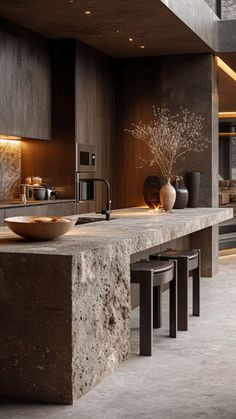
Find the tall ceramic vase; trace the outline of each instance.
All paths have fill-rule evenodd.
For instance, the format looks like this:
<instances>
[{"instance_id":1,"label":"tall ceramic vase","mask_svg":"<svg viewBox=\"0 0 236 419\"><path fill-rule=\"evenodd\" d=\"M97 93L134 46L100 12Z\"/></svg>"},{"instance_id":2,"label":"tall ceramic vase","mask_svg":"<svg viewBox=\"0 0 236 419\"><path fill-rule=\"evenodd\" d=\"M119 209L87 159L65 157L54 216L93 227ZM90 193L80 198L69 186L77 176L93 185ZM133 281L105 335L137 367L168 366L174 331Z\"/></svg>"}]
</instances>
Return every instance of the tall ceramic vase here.
<instances>
[{"instance_id":1,"label":"tall ceramic vase","mask_svg":"<svg viewBox=\"0 0 236 419\"><path fill-rule=\"evenodd\" d=\"M172 210L174 206L176 197L176 192L175 188L171 185L170 180L169 178L167 182L164 186L161 187L160 192L160 200L163 207L166 212Z\"/></svg>"},{"instance_id":2,"label":"tall ceramic vase","mask_svg":"<svg viewBox=\"0 0 236 419\"><path fill-rule=\"evenodd\" d=\"M176 191L176 198L174 206L174 209L183 209L187 206L188 200L188 190L185 185L182 177L177 177L175 181L172 183Z\"/></svg>"}]
</instances>

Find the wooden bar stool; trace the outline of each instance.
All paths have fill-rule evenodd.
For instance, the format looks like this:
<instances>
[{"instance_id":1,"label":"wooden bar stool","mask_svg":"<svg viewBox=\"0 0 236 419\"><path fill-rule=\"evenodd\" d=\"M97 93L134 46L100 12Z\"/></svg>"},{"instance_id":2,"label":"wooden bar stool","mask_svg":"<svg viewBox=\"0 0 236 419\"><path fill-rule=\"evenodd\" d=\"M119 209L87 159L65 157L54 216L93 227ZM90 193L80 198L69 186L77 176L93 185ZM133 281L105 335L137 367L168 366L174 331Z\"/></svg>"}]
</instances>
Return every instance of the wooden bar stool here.
<instances>
[{"instance_id":1,"label":"wooden bar stool","mask_svg":"<svg viewBox=\"0 0 236 419\"><path fill-rule=\"evenodd\" d=\"M201 263L201 259L200 250L184 250L180 251L173 249L167 249L166 251L156 254L150 256L150 260L160 260L164 261L173 259L178 261L177 267L178 271L178 330L184 331L188 331L188 281L189 275L192 271L193 283L193 299L192 310L194 316L200 316L200 281ZM157 315L159 318L159 327L161 324L161 312L160 309Z\"/></svg>"},{"instance_id":2,"label":"wooden bar stool","mask_svg":"<svg viewBox=\"0 0 236 419\"><path fill-rule=\"evenodd\" d=\"M156 323L156 319L160 309L159 304L158 293L153 293L153 289L158 289L166 283L170 283L170 292L169 297L170 301L169 316L169 330L170 336L176 338L177 322L177 263L175 260L171 261L151 261L142 261L134 263L130 265L131 277L131 283L136 283L140 285L140 355L152 356L153 325L155 329L157 327Z\"/></svg>"}]
</instances>

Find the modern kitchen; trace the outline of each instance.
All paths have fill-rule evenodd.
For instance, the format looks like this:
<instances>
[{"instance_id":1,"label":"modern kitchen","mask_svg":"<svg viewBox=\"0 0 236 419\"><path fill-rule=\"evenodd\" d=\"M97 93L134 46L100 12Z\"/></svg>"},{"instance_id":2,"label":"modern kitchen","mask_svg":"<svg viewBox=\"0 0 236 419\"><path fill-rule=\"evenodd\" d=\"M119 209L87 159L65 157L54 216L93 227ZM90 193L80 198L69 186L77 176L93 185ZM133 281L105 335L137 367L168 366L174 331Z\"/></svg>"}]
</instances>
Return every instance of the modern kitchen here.
<instances>
[{"instance_id":1,"label":"modern kitchen","mask_svg":"<svg viewBox=\"0 0 236 419\"><path fill-rule=\"evenodd\" d=\"M176 348L189 347L190 355L199 333L206 333L216 326L213 315L211 326L207 325L215 283L219 285L219 275L226 275L225 260L233 261L234 253L226 253L225 259L219 258L219 224L233 219L233 209L229 206L219 207L218 186L219 169L218 114L224 87L230 84L219 64L219 58L229 63L234 54L219 44L218 26L219 12L203 0L193 6L182 0L176 6L173 2L151 0L149 7L143 2L67 0L37 0L30 4L25 0L2 0L0 6L0 316L0 417L5 419L34 417L63 418L70 414L81 418L143 418L160 417L141 409L129 413L129 403L116 411L106 409L105 394L111 390L111 403L115 405L115 392L123 390L121 399L128 388L121 378L125 368L129 378L129 366L138 370L144 386L145 374L153 368L159 391L158 374L165 362L170 365L175 358L177 371L182 364ZM181 417L179 411L173 415L163 410L161 418ZM136 397L135 384L131 382L129 397ZM194 411L188 417L195 418L199 412ZM204 30L201 21L203 14L206 20ZM101 411L96 412L96 403L100 403ZM216 353L213 345L209 352Z\"/></svg>"}]
</instances>

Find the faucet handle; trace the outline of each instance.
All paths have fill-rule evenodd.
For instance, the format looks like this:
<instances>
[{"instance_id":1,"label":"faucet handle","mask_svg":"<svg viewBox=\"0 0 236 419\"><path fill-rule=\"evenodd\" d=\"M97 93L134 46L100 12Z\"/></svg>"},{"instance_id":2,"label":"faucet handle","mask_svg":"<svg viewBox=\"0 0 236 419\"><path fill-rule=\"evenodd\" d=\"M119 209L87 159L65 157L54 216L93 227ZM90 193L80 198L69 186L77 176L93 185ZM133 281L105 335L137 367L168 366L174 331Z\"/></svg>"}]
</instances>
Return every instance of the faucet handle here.
<instances>
[{"instance_id":1,"label":"faucet handle","mask_svg":"<svg viewBox=\"0 0 236 419\"><path fill-rule=\"evenodd\" d=\"M110 216L112 211L111 212L111 208L105 210L104 208L101 212L101 214L106 215L106 220L109 221L110 220Z\"/></svg>"}]
</instances>

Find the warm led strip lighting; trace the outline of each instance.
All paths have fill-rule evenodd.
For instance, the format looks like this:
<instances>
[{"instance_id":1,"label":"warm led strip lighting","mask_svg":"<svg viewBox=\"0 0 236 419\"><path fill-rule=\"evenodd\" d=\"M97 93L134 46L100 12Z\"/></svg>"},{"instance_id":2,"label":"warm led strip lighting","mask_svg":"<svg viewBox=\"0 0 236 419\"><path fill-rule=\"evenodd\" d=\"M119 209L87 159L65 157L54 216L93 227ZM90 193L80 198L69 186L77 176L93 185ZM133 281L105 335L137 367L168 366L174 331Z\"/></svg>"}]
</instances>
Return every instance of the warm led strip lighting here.
<instances>
[{"instance_id":1,"label":"warm led strip lighting","mask_svg":"<svg viewBox=\"0 0 236 419\"><path fill-rule=\"evenodd\" d=\"M18 140L14 140L2 139L0 137L0 144L10 144L15 145L19 145L22 143Z\"/></svg>"},{"instance_id":2,"label":"warm led strip lighting","mask_svg":"<svg viewBox=\"0 0 236 419\"><path fill-rule=\"evenodd\" d=\"M222 137L228 136L229 137L236 137L236 132L219 132L219 136Z\"/></svg>"},{"instance_id":3,"label":"warm led strip lighting","mask_svg":"<svg viewBox=\"0 0 236 419\"><path fill-rule=\"evenodd\" d=\"M219 117L220 119L227 118L236 118L236 112L219 112Z\"/></svg>"},{"instance_id":4,"label":"warm led strip lighting","mask_svg":"<svg viewBox=\"0 0 236 419\"><path fill-rule=\"evenodd\" d=\"M21 137L16 136L12 136L3 134L0 134L0 140L21 140Z\"/></svg>"},{"instance_id":5,"label":"warm led strip lighting","mask_svg":"<svg viewBox=\"0 0 236 419\"><path fill-rule=\"evenodd\" d=\"M236 81L236 74L232 68L227 65L224 61L217 56L216 59L217 64L219 68L220 68L230 77L235 81Z\"/></svg>"}]
</instances>

